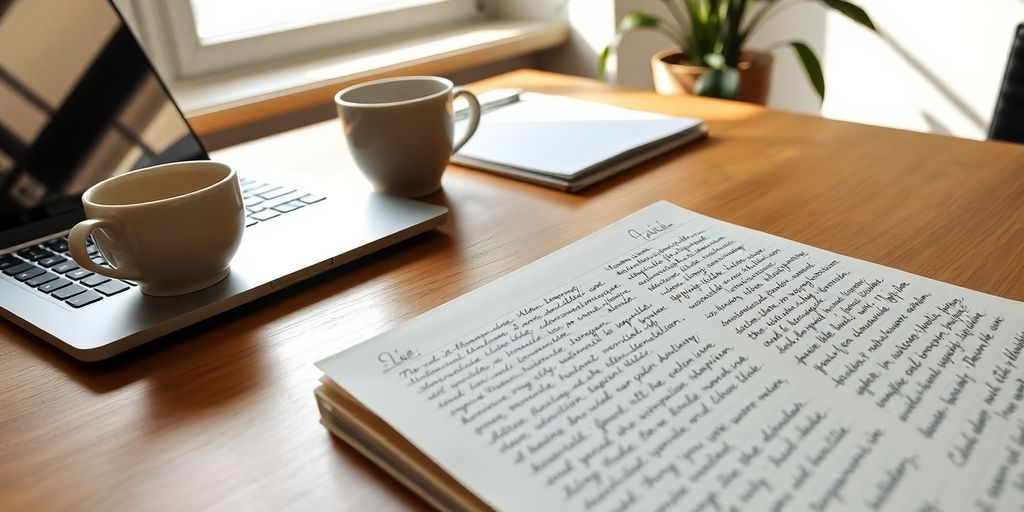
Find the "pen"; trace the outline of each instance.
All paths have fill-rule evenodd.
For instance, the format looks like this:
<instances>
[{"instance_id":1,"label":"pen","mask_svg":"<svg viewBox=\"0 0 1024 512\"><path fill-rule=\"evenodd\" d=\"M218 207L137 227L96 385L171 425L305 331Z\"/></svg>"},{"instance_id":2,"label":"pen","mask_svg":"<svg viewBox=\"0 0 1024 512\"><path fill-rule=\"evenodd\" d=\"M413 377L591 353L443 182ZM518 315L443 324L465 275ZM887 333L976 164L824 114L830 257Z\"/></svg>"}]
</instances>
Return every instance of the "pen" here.
<instances>
[{"instance_id":1,"label":"pen","mask_svg":"<svg viewBox=\"0 0 1024 512\"><path fill-rule=\"evenodd\" d=\"M507 105L520 101L524 89L512 88L506 88L504 89L496 89L483 92L477 95L481 108L481 115L501 107ZM465 102L459 101L460 105L454 109L454 118L458 121L466 118L468 114L468 107Z\"/></svg>"}]
</instances>

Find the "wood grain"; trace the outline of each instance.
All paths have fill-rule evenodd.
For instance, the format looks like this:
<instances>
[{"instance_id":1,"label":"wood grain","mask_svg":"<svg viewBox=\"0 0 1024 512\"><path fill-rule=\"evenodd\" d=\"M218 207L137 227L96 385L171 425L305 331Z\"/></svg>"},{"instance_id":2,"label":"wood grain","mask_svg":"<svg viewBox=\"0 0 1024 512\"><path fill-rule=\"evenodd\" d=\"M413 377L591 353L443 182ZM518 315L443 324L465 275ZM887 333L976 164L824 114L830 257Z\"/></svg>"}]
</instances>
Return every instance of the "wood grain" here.
<instances>
[{"instance_id":1,"label":"wood grain","mask_svg":"<svg viewBox=\"0 0 1024 512\"><path fill-rule=\"evenodd\" d=\"M193 510L197 509L296 510L379 510L423 508L423 504L320 427L312 391L320 375L312 363L482 285L657 200L666 199L700 213L823 248L993 294L1024 300L1024 146L972 141L832 121L724 101L661 97L645 92L619 90L591 81L523 70L476 84L477 89L517 86L665 113L706 118L711 138L655 160L573 196L453 166L444 178L444 190L426 199L451 208L451 221L440 229L98 365L77 364L9 323L0 322L0 510ZM342 145L340 123L327 122L221 152L216 157L242 169L255 167L358 177Z\"/></svg>"}]
</instances>

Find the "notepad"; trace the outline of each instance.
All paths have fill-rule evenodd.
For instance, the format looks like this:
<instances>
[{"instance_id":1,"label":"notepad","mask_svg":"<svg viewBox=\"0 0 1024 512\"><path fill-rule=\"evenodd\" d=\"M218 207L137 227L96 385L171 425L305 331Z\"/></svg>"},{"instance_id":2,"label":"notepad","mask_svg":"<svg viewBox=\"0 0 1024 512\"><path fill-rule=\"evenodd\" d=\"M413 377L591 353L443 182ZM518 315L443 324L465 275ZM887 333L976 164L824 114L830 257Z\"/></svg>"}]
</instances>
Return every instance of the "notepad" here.
<instances>
[{"instance_id":1,"label":"notepad","mask_svg":"<svg viewBox=\"0 0 1024 512\"><path fill-rule=\"evenodd\" d=\"M561 96L524 92L491 108L484 100L484 112L476 133L452 158L453 163L469 166L526 181L567 191L576 191L701 137L708 133L701 119L671 116L629 109ZM456 131L464 130L467 120L457 121Z\"/></svg>"},{"instance_id":2,"label":"notepad","mask_svg":"<svg viewBox=\"0 0 1024 512\"><path fill-rule=\"evenodd\" d=\"M437 507L446 510L592 511L597 510L1019 510L1024 492L1024 303L976 292L705 217L661 201L541 259L374 338L317 363L326 375L317 395L324 424Z\"/></svg>"}]
</instances>

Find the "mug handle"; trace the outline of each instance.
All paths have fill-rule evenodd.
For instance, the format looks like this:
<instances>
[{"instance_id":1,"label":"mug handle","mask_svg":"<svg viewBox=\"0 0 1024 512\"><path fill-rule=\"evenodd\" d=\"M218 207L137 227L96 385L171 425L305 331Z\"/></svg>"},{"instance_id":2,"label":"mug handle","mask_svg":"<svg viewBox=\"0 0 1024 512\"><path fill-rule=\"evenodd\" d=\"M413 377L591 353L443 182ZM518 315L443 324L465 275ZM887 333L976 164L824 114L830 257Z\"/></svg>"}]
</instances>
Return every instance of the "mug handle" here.
<instances>
[{"instance_id":1,"label":"mug handle","mask_svg":"<svg viewBox=\"0 0 1024 512\"><path fill-rule=\"evenodd\" d=\"M456 86L453 90L453 99L461 96L465 97L469 106L469 124L467 129L460 140L455 143L452 150L453 153L457 152L470 138L475 132L479 124L481 113L481 108L478 99L472 92Z\"/></svg>"},{"instance_id":2,"label":"mug handle","mask_svg":"<svg viewBox=\"0 0 1024 512\"><path fill-rule=\"evenodd\" d=\"M110 229L116 231L116 225L111 221L103 219L87 219L76 224L71 230L68 236L68 245L70 254L77 264L86 270L112 278L137 281L142 277L137 270L131 270L118 267L104 267L95 263L88 254L86 247L86 239L94 229L101 228Z\"/></svg>"}]
</instances>

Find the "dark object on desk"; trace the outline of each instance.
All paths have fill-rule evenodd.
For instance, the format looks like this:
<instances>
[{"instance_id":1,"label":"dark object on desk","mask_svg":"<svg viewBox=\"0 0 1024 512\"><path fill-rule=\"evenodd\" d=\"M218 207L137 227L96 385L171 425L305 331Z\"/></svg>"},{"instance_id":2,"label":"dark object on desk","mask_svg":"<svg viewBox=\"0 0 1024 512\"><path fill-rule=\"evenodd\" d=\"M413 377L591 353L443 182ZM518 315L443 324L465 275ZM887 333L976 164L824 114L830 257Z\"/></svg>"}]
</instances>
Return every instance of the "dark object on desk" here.
<instances>
[{"instance_id":1,"label":"dark object on desk","mask_svg":"<svg viewBox=\"0 0 1024 512\"><path fill-rule=\"evenodd\" d=\"M1024 143L1024 23L1017 25L1014 39L1007 60L1007 64L988 135L988 139Z\"/></svg>"}]
</instances>

